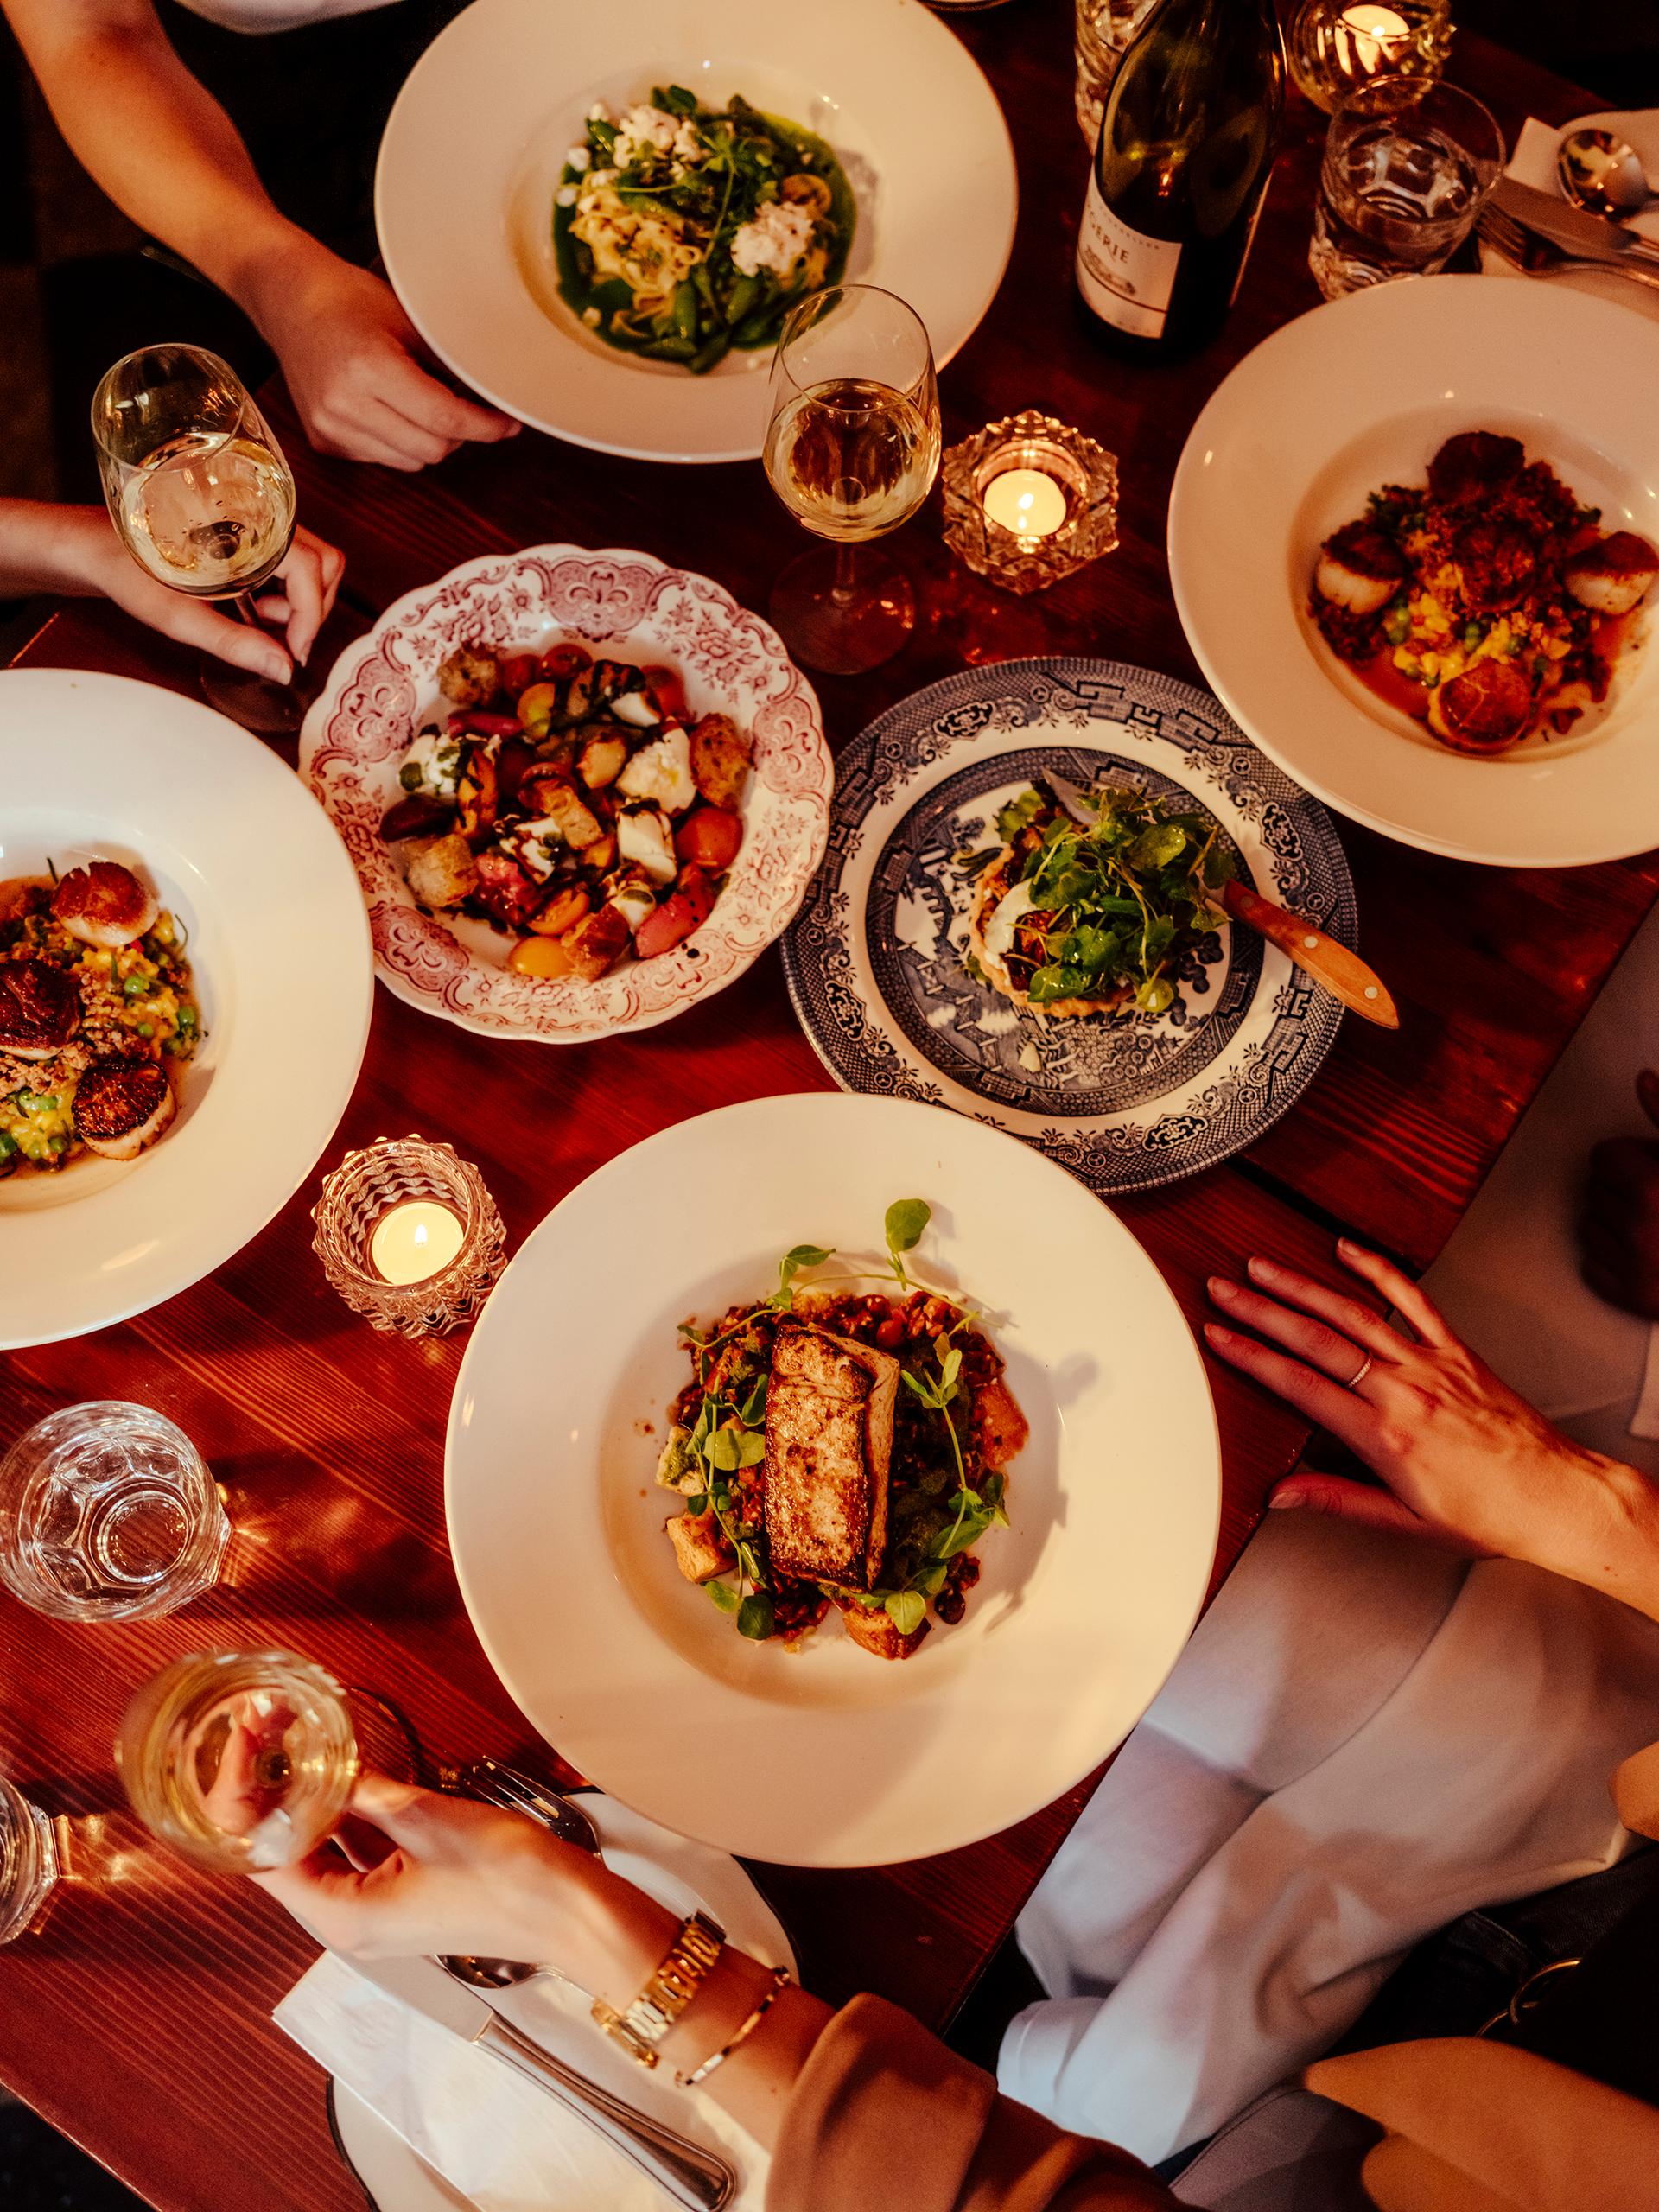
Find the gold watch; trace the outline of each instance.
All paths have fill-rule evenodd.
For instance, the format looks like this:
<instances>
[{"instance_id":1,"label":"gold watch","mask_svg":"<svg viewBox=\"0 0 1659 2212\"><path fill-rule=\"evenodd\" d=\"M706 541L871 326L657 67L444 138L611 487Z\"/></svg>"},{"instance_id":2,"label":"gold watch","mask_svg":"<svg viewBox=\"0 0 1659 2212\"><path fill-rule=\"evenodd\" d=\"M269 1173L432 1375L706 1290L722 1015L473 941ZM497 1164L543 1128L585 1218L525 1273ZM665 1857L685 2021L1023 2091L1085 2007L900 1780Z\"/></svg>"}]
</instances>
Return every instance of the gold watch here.
<instances>
[{"instance_id":1,"label":"gold watch","mask_svg":"<svg viewBox=\"0 0 1659 2212\"><path fill-rule=\"evenodd\" d=\"M658 2046L691 2002L725 1946L725 1930L710 1916L698 1910L684 1920L664 1958L625 2012L596 1999L592 2005L592 2018L638 2062L651 2069L658 2064Z\"/></svg>"}]
</instances>

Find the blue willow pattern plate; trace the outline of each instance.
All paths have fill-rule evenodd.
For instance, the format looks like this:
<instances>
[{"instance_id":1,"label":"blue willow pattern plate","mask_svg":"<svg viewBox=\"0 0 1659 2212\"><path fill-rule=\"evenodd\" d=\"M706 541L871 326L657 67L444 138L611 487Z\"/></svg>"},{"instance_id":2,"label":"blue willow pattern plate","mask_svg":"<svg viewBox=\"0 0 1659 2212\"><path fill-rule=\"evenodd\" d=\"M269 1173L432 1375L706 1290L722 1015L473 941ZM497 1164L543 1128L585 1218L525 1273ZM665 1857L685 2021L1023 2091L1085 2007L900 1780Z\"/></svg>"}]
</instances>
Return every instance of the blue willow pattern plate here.
<instances>
[{"instance_id":1,"label":"blue willow pattern plate","mask_svg":"<svg viewBox=\"0 0 1659 2212\"><path fill-rule=\"evenodd\" d=\"M956 856L997 842L992 817L1044 768L1082 787L1133 783L1214 816L1246 881L1352 947L1357 913L1351 874L1328 814L1251 745L1212 696L1173 678L1119 664L1070 658L1014 661L967 670L895 704L840 755L827 858L782 949L788 988L810 1039L842 1088L947 1105L1026 1139L1102 1192L1151 1188L1211 1166L1259 1137L1311 1082L1336 1035L1343 1008L1274 948L1228 924L1187 959L1169 1012L1045 1022L974 980L963 964L972 882Z\"/></svg>"}]
</instances>

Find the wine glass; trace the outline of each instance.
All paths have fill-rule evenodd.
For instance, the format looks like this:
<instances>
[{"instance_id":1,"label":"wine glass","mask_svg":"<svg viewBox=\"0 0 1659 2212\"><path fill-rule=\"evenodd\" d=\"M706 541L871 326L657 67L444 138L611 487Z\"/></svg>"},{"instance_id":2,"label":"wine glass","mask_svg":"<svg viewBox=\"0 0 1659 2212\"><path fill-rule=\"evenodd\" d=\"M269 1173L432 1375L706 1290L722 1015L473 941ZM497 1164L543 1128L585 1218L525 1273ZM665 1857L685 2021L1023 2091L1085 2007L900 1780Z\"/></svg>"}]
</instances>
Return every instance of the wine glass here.
<instances>
[{"instance_id":1,"label":"wine glass","mask_svg":"<svg viewBox=\"0 0 1659 2212\"><path fill-rule=\"evenodd\" d=\"M251 594L279 568L292 542L296 516L296 486L276 438L233 370L212 352L181 343L142 347L118 362L104 375L92 398L92 423L106 500L118 537L141 568L169 588L196 597L227 600L245 622L259 626ZM294 689L204 656L200 684L210 701L246 728L271 735L297 729L305 705Z\"/></svg>"},{"instance_id":2,"label":"wine glass","mask_svg":"<svg viewBox=\"0 0 1659 2212\"><path fill-rule=\"evenodd\" d=\"M810 532L834 543L804 555L781 574L771 596L772 618L796 658L815 670L838 674L859 673L887 660L902 646L915 625L915 601L909 578L891 557L855 555L855 546L897 529L920 509L941 460L940 418L933 359L926 329L913 310L891 293L868 285L844 285L816 293L796 305L783 324L772 370L771 415L763 455L768 479L784 505Z\"/></svg>"}]
</instances>

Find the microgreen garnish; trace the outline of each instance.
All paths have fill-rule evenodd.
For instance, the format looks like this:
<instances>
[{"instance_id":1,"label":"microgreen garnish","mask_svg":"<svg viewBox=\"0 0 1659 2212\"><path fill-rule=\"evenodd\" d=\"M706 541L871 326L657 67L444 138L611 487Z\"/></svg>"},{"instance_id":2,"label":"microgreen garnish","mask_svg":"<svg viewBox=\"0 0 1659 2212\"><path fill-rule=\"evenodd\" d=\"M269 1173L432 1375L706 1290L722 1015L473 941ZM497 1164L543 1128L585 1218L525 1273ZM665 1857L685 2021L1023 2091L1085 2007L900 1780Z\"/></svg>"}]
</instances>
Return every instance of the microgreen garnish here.
<instances>
[{"instance_id":1,"label":"microgreen garnish","mask_svg":"<svg viewBox=\"0 0 1659 2212\"><path fill-rule=\"evenodd\" d=\"M776 1309L786 1310L793 1306L793 1279L804 1269L820 1267L832 1255L834 1248L823 1248L810 1244L802 1244L791 1249L779 1262L779 1286L768 1302Z\"/></svg>"},{"instance_id":2,"label":"microgreen garnish","mask_svg":"<svg viewBox=\"0 0 1659 2212\"><path fill-rule=\"evenodd\" d=\"M884 1222L887 1247L893 1269L901 1287L908 1292L910 1282L900 1255L915 1249L931 1221L931 1207L923 1200L912 1198L896 1201L887 1208Z\"/></svg>"}]
</instances>

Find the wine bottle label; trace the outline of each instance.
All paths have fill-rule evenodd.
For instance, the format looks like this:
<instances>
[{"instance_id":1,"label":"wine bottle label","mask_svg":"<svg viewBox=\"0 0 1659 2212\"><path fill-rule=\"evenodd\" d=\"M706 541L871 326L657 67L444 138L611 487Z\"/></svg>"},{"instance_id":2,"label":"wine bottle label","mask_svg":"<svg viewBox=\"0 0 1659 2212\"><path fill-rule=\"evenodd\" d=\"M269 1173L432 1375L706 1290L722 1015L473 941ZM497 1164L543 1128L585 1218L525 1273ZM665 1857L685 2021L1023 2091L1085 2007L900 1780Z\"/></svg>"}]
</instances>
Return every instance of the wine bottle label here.
<instances>
[{"instance_id":1,"label":"wine bottle label","mask_svg":"<svg viewBox=\"0 0 1659 2212\"><path fill-rule=\"evenodd\" d=\"M1125 225L1104 201L1096 176L1091 175L1078 238L1077 264L1078 288L1091 308L1109 324L1130 335L1154 338L1162 335L1181 253L1180 242L1152 238Z\"/></svg>"}]
</instances>

